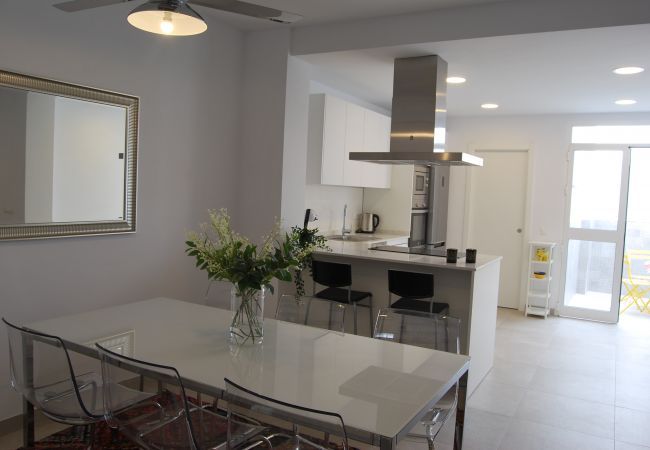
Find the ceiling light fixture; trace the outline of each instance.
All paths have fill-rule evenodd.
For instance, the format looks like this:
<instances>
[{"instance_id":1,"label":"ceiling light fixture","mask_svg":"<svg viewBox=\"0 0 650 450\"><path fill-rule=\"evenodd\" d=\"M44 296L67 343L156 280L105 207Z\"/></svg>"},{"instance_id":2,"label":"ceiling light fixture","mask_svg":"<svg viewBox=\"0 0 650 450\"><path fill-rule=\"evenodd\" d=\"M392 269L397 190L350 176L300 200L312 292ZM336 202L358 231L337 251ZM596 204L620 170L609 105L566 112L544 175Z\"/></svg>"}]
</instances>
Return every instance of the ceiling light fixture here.
<instances>
[{"instance_id":1,"label":"ceiling light fixture","mask_svg":"<svg viewBox=\"0 0 650 450\"><path fill-rule=\"evenodd\" d=\"M176 36L186 36L200 34L207 30L207 25L201 16L188 5L186 3L187 0L151 0L134 9L129 15L127 19L131 25L141 30L157 34Z\"/></svg>"},{"instance_id":2,"label":"ceiling light fixture","mask_svg":"<svg viewBox=\"0 0 650 450\"><path fill-rule=\"evenodd\" d=\"M627 66L625 67L621 67L617 68L613 71L615 74L624 75L628 75L637 74L643 72L645 69L641 67L631 66Z\"/></svg>"},{"instance_id":3,"label":"ceiling light fixture","mask_svg":"<svg viewBox=\"0 0 650 450\"><path fill-rule=\"evenodd\" d=\"M458 76L451 76L446 79L447 83L452 84L461 84L466 82L466 78Z\"/></svg>"},{"instance_id":4,"label":"ceiling light fixture","mask_svg":"<svg viewBox=\"0 0 650 450\"><path fill-rule=\"evenodd\" d=\"M486 109L495 109L499 108L499 105L494 103L485 103L481 105L481 108Z\"/></svg>"},{"instance_id":5,"label":"ceiling light fixture","mask_svg":"<svg viewBox=\"0 0 650 450\"><path fill-rule=\"evenodd\" d=\"M633 105L637 103L637 101L632 99L621 99L615 101L615 104L620 105Z\"/></svg>"}]
</instances>

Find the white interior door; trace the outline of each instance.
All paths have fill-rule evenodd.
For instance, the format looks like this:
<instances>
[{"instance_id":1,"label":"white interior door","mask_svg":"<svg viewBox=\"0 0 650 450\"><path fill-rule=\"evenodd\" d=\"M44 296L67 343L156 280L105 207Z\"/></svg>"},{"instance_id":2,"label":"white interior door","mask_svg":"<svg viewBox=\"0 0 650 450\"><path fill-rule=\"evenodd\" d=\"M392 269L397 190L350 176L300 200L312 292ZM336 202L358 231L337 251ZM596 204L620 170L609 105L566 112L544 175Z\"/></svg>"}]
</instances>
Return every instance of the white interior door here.
<instances>
[{"instance_id":1,"label":"white interior door","mask_svg":"<svg viewBox=\"0 0 650 450\"><path fill-rule=\"evenodd\" d=\"M469 199L468 247L477 249L479 253L502 256L498 306L518 309L521 302L522 258L524 250L524 236L528 180L528 150L477 150L476 154L484 159L484 167L470 170Z\"/></svg>"},{"instance_id":2,"label":"white interior door","mask_svg":"<svg viewBox=\"0 0 650 450\"><path fill-rule=\"evenodd\" d=\"M629 147L613 145L575 145L571 152L570 163L570 183L566 235L564 294L559 309L559 315L615 323L618 319L622 261L623 257L630 157Z\"/></svg>"}]
</instances>

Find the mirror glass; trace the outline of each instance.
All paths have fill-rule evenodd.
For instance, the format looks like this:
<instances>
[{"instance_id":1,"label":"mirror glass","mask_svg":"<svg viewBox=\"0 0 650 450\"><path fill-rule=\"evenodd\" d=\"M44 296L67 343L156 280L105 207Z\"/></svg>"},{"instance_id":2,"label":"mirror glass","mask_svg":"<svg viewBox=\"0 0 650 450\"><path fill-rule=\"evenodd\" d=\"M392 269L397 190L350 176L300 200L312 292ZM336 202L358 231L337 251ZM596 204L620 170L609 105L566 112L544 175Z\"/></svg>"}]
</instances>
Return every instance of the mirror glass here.
<instances>
[{"instance_id":1,"label":"mirror glass","mask_svg":"<svg viewBox=\"0 0 650 450\"><path fill-rule=\"evenodd\" d=\"M135 231L135 160L138 98L0 71L0 239L19 239Z\"/></svg>"},{"instance_id":2,"label":"mirror glass","mask_svg":"<svg viewBox=\"0 0 650 450\"><path fill-rule=\"evenodd\" d=\"M2 147L0 153L0 225L63 222L82 222L120 220L124 219L124 184L125 164L126 108L11 88L0 87L0 140Z\"/></svg>"}]
</instances>

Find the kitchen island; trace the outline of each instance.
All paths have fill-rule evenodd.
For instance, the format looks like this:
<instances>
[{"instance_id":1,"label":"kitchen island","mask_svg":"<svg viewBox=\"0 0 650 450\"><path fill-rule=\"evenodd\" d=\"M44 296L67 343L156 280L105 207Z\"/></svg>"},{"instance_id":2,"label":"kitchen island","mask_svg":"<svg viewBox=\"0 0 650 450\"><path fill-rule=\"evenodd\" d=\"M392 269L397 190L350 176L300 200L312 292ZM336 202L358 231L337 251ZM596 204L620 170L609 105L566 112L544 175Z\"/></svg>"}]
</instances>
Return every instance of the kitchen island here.
<instances>
[{"instance_id":1,"label":"kitchen island","mask_svg":"<svg viewBox=\"0 0 650 450\"><path fill-rule=\"evenodd\" d=\"M353 289L372 292L373 296L373 315L376 316L378 309L389 306L387 270L392 269L405 271L431 273L434 275L434 296L436 301L449 303L451 315L461 320L461 353L469 355L471 359L468 383L468 393L472 393L491 368L493 363L498 293L501 257L478 254L476 264L467 264L462 257L456 264L447 263L445 258L441 257L390 252L368 249L377 242L372 241L360 242L327 240L331 251L322 251L314 252L314 259L348 264L352 265ZM363 317L366 312L362 307L359 312L359 321L360 333L370 333Z\"/></svg>"}]
</instances>

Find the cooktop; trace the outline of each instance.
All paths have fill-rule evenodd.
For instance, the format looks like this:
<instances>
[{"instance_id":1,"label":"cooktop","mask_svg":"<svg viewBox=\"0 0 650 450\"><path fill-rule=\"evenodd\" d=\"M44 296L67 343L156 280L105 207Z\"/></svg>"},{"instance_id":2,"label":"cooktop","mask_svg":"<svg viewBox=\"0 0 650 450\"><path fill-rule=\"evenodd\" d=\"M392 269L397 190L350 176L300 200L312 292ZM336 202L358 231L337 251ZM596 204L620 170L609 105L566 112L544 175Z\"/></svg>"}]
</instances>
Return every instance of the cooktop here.
<instances>
[{"instance_id":1,"label":"cooktop","mask_svg":"<svg viewBox=\"0 0 650 450\"><path fill-rule=\"evenodd\" d=\"M412 247L400 246L387 246L378 246L370 247L370 250L374 250L394 252L410 254L425 255L429 256L446 257L446 247L437 247L430 245L425 245ZM465 257L465 252L461 251L458 251L458 258Z\"/></svg>"}]
</instances>

